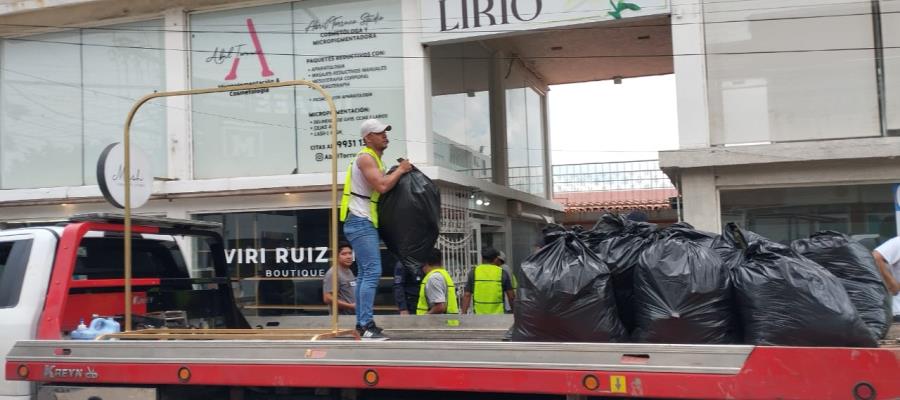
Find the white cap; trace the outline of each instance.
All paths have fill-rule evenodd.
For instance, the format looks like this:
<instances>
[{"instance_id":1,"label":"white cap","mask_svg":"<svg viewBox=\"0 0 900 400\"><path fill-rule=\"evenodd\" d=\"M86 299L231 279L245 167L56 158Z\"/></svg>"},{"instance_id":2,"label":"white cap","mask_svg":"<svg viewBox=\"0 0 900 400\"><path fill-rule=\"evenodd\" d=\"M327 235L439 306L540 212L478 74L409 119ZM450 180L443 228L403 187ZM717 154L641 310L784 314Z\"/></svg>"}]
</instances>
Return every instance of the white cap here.
<instances>
[{"instance_id":1,"label":"white cap","mask_svg":"<svg viewBox=\"0 0 900 400\"><path fill-rule=\"evenodd\" d=\"M360 129L361 137L365 137L368 133L379 133L385 131L389 131L392 129L391 125L385 124L380 121L376 119L366 119L361 125Z\"/></svg>"},{"instance_id":2,"label":"white cap","mask_svg":"<svg viewBox=\"0 0 900 400\"><path fill-rule=\"evenodd\" d=\"M498 251L498 255L497 258L499 258L501 262L505 263L506 261L506 256L504 252L502 251Z\"/></svg>"}]
</instances>

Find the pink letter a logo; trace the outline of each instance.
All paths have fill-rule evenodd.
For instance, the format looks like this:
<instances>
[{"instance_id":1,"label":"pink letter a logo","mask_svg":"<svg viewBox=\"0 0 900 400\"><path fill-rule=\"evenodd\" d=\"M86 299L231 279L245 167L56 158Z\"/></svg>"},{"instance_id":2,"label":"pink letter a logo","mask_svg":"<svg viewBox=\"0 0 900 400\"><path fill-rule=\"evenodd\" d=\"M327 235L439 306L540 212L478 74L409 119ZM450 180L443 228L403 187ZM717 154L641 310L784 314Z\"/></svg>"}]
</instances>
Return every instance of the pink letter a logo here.
<instances>
[{"instance_id":1,"label":"pink letter a logo","mask_svg":"<svg viewBox=\"0 0 900 400\"><path fill-rule=\"evenodd\" d=\"M248 29L250 35L262 69L261 75L264 77L268 77L274 75L274 73L269 67L259 40L252 18L248 18L246 22ZM225 80L228 81L237 79L237 70L240 60L240 54L237 54L234 59L230 72L226 75Z\"/></svg>"}]
</instances>

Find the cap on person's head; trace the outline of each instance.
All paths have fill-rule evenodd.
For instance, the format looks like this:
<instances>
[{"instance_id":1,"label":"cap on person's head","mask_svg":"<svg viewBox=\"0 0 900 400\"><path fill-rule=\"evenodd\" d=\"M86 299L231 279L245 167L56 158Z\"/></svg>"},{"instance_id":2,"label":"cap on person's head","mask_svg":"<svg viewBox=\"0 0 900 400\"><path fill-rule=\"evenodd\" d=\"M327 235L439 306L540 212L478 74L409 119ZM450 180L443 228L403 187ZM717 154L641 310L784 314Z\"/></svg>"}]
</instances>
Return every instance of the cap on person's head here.
<instances>
[{"instance_id":1,"label":"cap on person's head","mask_svg":"<svg viewBox=\"0 0 900 400\"><path fill-rule=\"evenodd\" d=\"M366 119L361 125L360 129L361 137L365 137L368 133L378 133L386 131L390 131L392 129L391 125L386 124L376 119Z\"/></svg>"},{"instance_id":2,"label":"cap on person's head","mask_svg":"<svg viewBox=\"0 0 900 400\"><path fill-rule=\"evenodd\" d=\"M492 247L488 246L483 248L482 251L481 256L482 254L482 259L485 260L492 261L499 256L500 256L500 252L499 252L495 249Z\"/></svg>"},{"instance_id":3,"label":"cap on person's head","mask_svg":"<svg viewBox=\"0 0 900 400\"><path fill-rule=\"evenodd\" d=\"M502 251L498 251L497 259L498 257L502 264L506 262L506 256L504 252Z\"/></svg>"}]
</instances>

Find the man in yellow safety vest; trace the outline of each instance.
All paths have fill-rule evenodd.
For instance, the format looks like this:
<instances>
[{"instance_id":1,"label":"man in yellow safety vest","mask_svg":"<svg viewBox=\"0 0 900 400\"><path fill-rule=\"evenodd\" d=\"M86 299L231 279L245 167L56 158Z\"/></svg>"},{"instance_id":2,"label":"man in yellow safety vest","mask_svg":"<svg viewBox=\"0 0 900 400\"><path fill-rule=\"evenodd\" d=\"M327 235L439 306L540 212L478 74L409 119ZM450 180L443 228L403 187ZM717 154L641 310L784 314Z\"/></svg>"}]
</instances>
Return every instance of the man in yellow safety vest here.
<instances>
[{"instance_id":1,"label":"man in yellow safety vest","mask_svg":"<svg viewBox=\"0 0 900 400\"><path fill-rule=\"evenodd\" d=\"M462 301L462 314L467 314L470 304L474 299L474 314L504 314L504 308L503 295L505 294L511 309L515 299L515 293L513 283L508 272L502 268L506 257L502 252L490 247L485 247L482 251L482 263L474 267L469 273Z\"/></svg>"},{"instance_id":2,"label":"man in yellow safety vest","mask_svg":"<svg viewBox=\"0 0 900 400\"><path fill-rule=\"evenodd\" d=\"M432 249L424 265L423 270L426 274L421 283L416 315L433 314L458 314L457 297L454 283L450 275L443 266L442 254L439 249Z\"/></svg>"},{"instance_id":3,"label":"man in yellow safety vest","mask_svg":"<svg viewBox=\"0 0 900 400\"><path fill-rule=\"evenodd\" d=\"M361 137L365 146L357 155L347 170L340 207L340 220L344 222L343 228L345 236L353 248L358 267L356 290L356 328L363 339L385 339L381 329L375 323L373 317L374 298L381 273L380 239L377 229L379 225L377 206L379 195L392 189L403 175L412 169L412 165L406 160L401 161L394 173L385 175L385 169L381 157L389 142L386 134L392 127L373 118L363 122L360 129Z\"/></svg>"}]
</instances>

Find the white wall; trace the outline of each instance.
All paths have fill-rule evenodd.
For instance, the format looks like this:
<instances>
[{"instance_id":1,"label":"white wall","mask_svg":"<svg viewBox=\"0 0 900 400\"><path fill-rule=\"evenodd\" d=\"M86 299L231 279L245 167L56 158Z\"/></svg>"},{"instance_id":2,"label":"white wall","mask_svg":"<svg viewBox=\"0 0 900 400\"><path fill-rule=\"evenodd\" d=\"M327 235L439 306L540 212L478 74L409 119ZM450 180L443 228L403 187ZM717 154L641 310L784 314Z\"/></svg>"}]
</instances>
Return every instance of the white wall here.
<instances>
[{"instance_id":1,"label":"white wall","mask_svg":"<svg viewBox=\"0 0 900 400\"><path fill-rule=\"evenodd\" d=\"M874 60L872 48L874 44L870 0L855 0L838 3L823 3L813 0L799 0L788 3L770 1L726 2L706 0L704 9L710 119L711 144L727 144L844 138L880 135Z\"/></svg>"}]
</instances>

